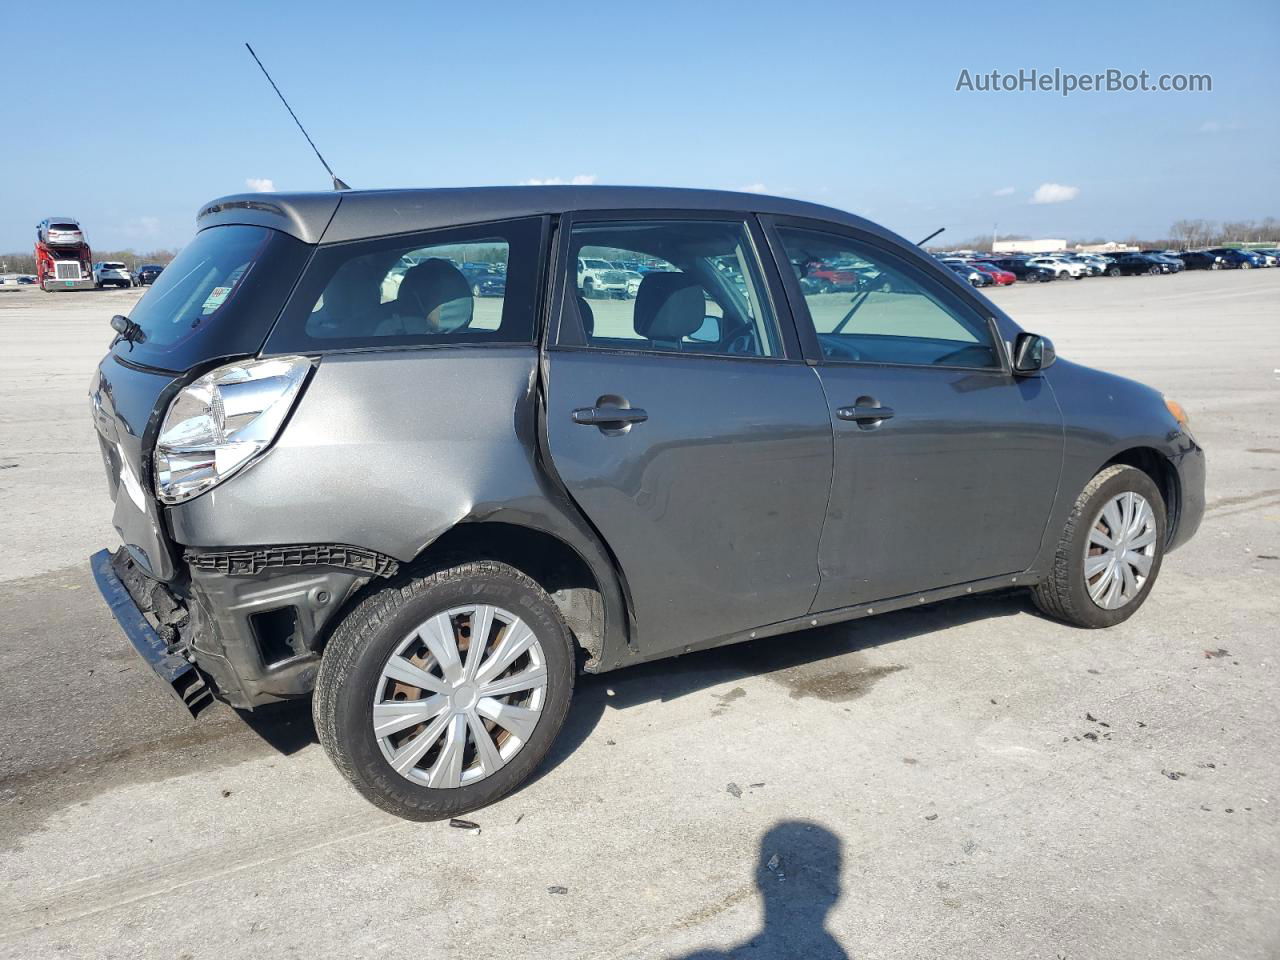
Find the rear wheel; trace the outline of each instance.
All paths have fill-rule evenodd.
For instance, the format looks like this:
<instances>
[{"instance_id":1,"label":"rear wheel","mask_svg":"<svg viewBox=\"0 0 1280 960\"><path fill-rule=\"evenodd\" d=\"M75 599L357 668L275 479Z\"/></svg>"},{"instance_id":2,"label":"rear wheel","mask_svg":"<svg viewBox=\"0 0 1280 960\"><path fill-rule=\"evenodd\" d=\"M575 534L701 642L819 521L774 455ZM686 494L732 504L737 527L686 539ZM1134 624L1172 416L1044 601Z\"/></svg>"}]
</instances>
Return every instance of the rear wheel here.
<instances>
[{"instance_id":1,"label":"rear wheel","mask_svg":"<svg viewBox=\"0 0 1280 960\"><path fill-rule=\"evenodd\" d=\"M1112 277L1117 277L1121 275L1122 271L1118 266L1112 266L1107 270L1107 274Z\"/></svg>"},{"instance_id":2,"label":"rear wheel","mask_svg":"<svg viewBox=\"0 0 1280 960\"><path fill-rule=\"evenodd\" d=\"M587 278L584 282L583 287L583 295L585 299L592 299L595 295L595 289L594 282L591 278Z\"/></svg>"},{"instance_id":3,"label":"rear wheel","mask_svg":"<svg viewBox=\"0 0 1280 960\"><path fill-rule=\"evenodd\" d=\"M400 817L421 821L450 817L492 803L522 784L547 752L567 714L573 690L575 662L571 636L552 599L530 578L506 564L479 560L410 579L370 595L345 616L325 651L317 680L313 711L321 743L339 770L372 803Z\"/></svg>"},{"instance_id":4,"label":"rear wheel","mask_svg":"<svg viewBox=\"0 0 1280 960\"><path fill-rule=\"evenodd\" d=\"M1128 465L1113 465L1099 472L1081 493L1063 530L1049 575L1032 590L1036 604L1045 614L1078 626L1092 628L1111 626L1127 620L1144 602L1158 575L1163 555L1167 525L1164 500L1148 474Z\"/></svg>"}]
</instances>

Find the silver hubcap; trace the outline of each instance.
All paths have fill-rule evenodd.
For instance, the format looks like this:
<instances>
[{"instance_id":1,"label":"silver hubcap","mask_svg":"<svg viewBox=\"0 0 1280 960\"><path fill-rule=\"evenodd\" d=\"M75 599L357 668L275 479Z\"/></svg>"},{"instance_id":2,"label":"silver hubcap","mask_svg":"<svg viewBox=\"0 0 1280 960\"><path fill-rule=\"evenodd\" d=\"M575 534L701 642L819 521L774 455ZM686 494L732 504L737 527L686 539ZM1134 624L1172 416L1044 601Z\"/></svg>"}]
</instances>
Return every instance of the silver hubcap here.
<instances>
[{"instance_id":1,"label":"silver hubcap","mask_svg":"<svg viewBox=\"0 0 1280 960\"><path fill-rule=\"evenodd\" d=\"M435 788L457 788L486 778L507 764L532 736L546 700L547 670L542 648L533 631L512 613L488 604L459 606L432 617L405 637L384 665L373 697L372 728L385 758L399 774L417 783Z\"/></svg>"},{"instance_id":2,"label":"silver hubcap","mask_svg":"<svg viewBox=\"0 0 1280 960\"><path fill-rule=\"evenodd\" d=\"M1103 609L1117 609L1132 601L1141 590L1151 570L1156 548L1157 526L1154 512L1146 499L1135 492L1125 492L1114 497L1104 505L1095 518L1091 527L1084 559L1085 581L1092 601Z\"/></svg>"}]
</instances>

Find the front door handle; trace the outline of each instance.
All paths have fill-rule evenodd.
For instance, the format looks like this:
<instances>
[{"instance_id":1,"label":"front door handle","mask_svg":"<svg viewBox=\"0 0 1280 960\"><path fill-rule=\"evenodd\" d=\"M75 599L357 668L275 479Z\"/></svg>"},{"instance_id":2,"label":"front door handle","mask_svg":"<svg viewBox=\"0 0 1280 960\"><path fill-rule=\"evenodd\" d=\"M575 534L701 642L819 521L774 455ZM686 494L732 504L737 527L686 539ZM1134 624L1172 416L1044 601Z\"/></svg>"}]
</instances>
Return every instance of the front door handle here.
<instances>
[{"instance_id":1,"label":"front door handle","mask_svg":"<svg viewBox=\"0 0 1280 960\"><path fill-rule=\"evenodd\" d=\"M585 425L594 425L604 427L620 427L643 422L649 418L647 412L640 408L609 406L601 406L573 409L572 418L575 423Z\"/></svg>"},{"instance_id":2,"label":"front door handle","mask_svg":"<svg viewBox=\"0 0 1280 960\"><path fill-rule=\"evenodd\" d=\"M837 415L839 419L861 423L873 423L892 418L896 412L891 408L882 406L856 405L849 407L842 407L837 410Z\"/></svg>"}]
</instances>

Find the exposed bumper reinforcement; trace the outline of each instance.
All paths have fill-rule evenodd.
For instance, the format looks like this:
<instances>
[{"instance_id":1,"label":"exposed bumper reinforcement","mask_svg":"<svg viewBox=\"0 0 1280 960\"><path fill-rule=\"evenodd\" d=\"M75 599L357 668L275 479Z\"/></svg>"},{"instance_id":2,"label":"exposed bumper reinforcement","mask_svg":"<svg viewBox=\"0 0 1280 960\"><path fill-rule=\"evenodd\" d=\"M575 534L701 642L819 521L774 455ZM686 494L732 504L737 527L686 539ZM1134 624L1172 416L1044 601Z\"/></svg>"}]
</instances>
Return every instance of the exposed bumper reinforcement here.
<instances>
[{"instance_id":1,"label":"exposed bumper reinforcement","mask_svg":"<svg viewBox=\"0 0 1280 960\"><path fill-rule=\"evenodd\" d=\"M145 616L112 567L112 554L104 549L90 557L91 568L99 590L115 618L136 651L165 685L175 699L194 716L212 699L211 691L195 666L184 658L171 651Z\"/></svg>"}]
</instances>

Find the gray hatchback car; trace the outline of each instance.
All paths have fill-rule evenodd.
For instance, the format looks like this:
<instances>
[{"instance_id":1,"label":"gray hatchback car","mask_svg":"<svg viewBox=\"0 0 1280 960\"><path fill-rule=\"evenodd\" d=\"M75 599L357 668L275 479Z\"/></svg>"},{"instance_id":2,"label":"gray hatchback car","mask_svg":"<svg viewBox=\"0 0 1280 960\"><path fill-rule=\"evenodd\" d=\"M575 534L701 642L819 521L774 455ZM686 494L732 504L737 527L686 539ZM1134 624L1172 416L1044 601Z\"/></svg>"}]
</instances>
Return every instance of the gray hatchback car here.
<instances>
[{"instance_id":1,"label":"gray hatchback car","mask_svg":"<svg viewBox=\"0 0 1280 960\"><path fill-rule=\"evenodd\" d=\"M318 737L339 769L371 802L406 818L448 817L491 802L521 784L547 752L568 711L576 676L982 591L1027 586L1045 613L1081 627L1111 626L1133 615L1154 587L1164 553L1192 537L1204 511L1204 458L1179 407L1148 387L1068 362L920 249L864 219L821 206L757 195L650 188L537 187L228 196L199 211L197 234L116 329L90 391L122 548L91 559L100 588L133 645L190 708L214 695L241 709L311 694ZM633 296L593 300L578 284L579 257L626 263L641 278ZM475 297L469 274L502 276L501 295ZM818 277L852 277L836 291Z\"/></svg>"}]
</instances>

